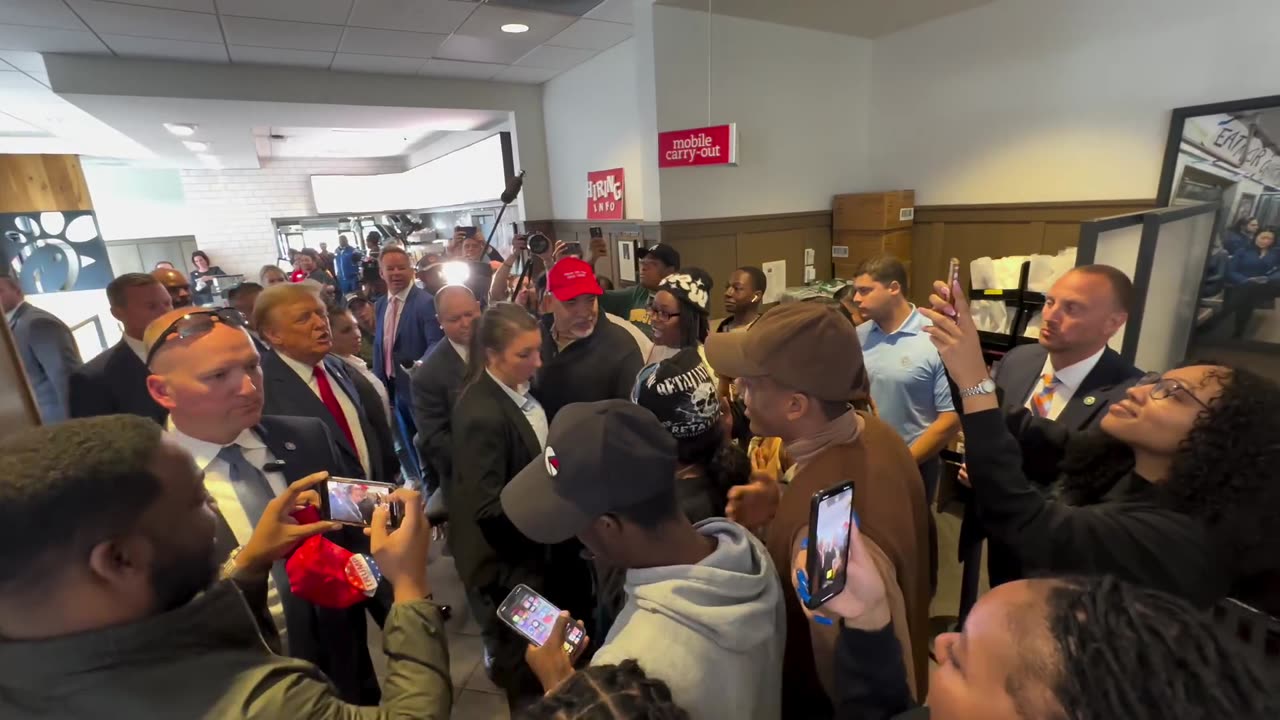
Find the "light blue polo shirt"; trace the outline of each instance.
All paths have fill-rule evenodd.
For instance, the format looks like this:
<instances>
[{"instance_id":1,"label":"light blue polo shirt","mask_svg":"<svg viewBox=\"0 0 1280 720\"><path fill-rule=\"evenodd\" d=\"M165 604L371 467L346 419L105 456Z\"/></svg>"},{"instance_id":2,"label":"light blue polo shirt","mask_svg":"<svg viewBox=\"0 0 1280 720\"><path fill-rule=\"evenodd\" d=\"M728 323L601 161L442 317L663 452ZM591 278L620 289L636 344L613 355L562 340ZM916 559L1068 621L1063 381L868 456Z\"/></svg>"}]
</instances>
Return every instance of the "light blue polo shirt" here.
<instances>
[{"instance_id":1,"label":"light blue polo shirt","mask_svg":"<svg viewBox=\"0 0 1280 720\"><path fill-rule=\"evenodd\" d=\"M864 322L857 329L871 386L871 393L880 418L894 428L909 446L937 419L939 413L955 411L944 366L937 350L922 328L932 324L912 305L912 312L900 328L888 334L873 321Z\"/></svg>"}]
</instances>

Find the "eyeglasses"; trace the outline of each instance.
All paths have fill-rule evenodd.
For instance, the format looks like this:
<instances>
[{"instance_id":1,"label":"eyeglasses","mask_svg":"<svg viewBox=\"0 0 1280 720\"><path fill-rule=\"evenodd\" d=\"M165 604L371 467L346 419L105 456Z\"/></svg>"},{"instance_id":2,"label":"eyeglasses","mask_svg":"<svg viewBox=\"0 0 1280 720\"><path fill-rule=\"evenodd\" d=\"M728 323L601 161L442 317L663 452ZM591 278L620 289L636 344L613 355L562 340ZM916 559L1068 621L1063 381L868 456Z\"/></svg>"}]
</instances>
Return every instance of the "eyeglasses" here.
<instances>
[{"instance_id":1,"label":"eyeglasses","mask_svg":"<svg viewBox=\"0 0 1280 720\"><path fill-rule=\"evenodd\" d=\"M183 339L201 336L210 332L219 321L233 328L246 328L247 324L243 315L232 307L195 310L175 319L160 335L148 353L145 363L148 367L159 350L169 339Z\"/></svg>"},{"instance_id":2,"label":"eyeglasses","mask_svg":"<svg viewBox=\"0 0 1280 720\"><path fill-rule=\"evenodd\" d=\"M1146 374L1137 382L1137 386L1153 386L1149 392L1150 399L1161 400L1180 394L1191 399L1206 410L1210 410L1209 406L1188 389L1175 379L1162 377L1160 373L1152 372Z\"/></svg>"},{"instance_id":3,"label":"eyeglasses","mask_svg":"<svg viewBox=\"0 0 1280 720\"><path fill-rule=\"evenodd\" d=\"M647 313L660 321L665 321L680 316L681 312L667 312L651 304L647 306Z\"/></svg>"}]
</instances>

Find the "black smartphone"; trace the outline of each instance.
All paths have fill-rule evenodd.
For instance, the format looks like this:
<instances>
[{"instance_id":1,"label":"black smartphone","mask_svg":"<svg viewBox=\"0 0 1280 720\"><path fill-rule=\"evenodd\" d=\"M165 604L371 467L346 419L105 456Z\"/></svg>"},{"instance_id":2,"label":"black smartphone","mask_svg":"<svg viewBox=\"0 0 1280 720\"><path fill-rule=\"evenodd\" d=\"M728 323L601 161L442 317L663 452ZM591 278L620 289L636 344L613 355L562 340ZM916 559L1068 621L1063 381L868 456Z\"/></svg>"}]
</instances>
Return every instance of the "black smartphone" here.
<instances>
[{"instance_id":1,"label":"black smartphone","mask_svg":"<svg viewBox=\"0 0 1280 720\"><path fill-rule=\"evenodd\" d=\"M516 586L501 604L497 611L498 617L531 643L539 647L546 643L561 611L547 600L524 584ZM583 628L571 621L562 650L571 655L575 654L584 639Z\"/></svg>"},{"instance_id":2,"label":"black smartphone","mask_svg":"<svg viewBox=\"0 0 1280 720\"><path fill-rule=\"evenodd\" d=\"M846 563L849 545L849 536L853 515L854 481L846 481L831 488L817 492L812 496L809 527L807 569L809 581L809 599L806 604L811 609L816 609L843 590L847 579Z\"/></svg>"},{"instance_id":3,"label":"black smartphone","mask_svg":"<svg viewBox=\"0 0 1280 720\"><path fill-rule=\"evenodd\" d=\"M585 256L580 242L576 241L564 242L564 247L561 254L562 257L573 256L581 259Z\"/></svg>"},{"instance_id":4,"label":"black smartphone","mask_svg":"<svg viewBox=\"0 0 1280 720\"><path fill-rule=\"evenodd\" d=\"M322 496L322 518L348 525L363 527L368 527L372 519L373 511L379 504L389 503L391 526L398 529L402 520L402 506L390 500L390 495L397 489L396 485L350 478L331 477L323 483L325 487Z\"/></svg>"}]
</instances>

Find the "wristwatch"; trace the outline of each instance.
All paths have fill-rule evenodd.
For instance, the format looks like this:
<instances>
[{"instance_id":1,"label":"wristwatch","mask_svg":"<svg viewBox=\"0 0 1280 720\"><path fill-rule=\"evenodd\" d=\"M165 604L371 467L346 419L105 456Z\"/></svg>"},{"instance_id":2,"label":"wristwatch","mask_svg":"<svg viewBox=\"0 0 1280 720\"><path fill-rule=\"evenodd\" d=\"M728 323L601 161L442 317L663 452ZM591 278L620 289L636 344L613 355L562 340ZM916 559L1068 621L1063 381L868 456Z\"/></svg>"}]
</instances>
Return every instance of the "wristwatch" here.
<instances>
[{"instance_id":1,"label":"wristwatch","mask_svg":"<svg viewBox=\"0 0 1280 720\"><path fill-rule=\"evenodd\" d=\"M236 562L237 557L243 549L243 546L238 546L233 549L228 557L221 566L220 575L221 579L231 578L235 573L237 569Z\"/></svg>"},{"instance_id":2,"label":"wristwatch","mask_svg":"<svg viewBox=\"0 0 1280 720\"><path fill-rule=\"evenodd\" d=\"M960 390L959 395L965 398L974 397L982 395L992 394L996 392L996 386L993 380L988 377L982 380L978 385Z\"/></svg>"}]
</instances>

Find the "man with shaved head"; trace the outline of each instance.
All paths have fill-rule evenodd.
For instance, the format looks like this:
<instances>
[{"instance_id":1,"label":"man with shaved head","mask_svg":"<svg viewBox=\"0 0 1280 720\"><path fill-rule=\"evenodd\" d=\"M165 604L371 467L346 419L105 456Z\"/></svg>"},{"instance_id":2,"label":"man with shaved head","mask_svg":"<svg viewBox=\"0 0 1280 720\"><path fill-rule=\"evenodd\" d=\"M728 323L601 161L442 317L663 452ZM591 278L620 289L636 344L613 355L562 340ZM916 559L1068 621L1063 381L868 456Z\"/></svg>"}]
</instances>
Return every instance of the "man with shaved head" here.
<instances>
[{"instance_id":1,"label":"man with shaved head","mask_svg":"<svg viewBox=\"0 0 1280 720\"><path fill-rule=\"evenodd\" d=\"M184 308L167 312L149 325L144 336L149 373L146 383L153 400L168 412L167 437L192 455L218 510L217 537L219 562L234 555L247 543L268 502L295 481L319 471L345 477L361 472L358 464L344 459L325 423L316 418L263 415L263 380L259 354L247 333L243 316L231 309ZM272 570L267 606L289 654L316 663L334 683L345 701L361 704L376 704L380 694L367 649L364 604L345 610L320 609L291 594L281 561ZM346 528L325 536L351 550L368 552L367 542L361 533Z\"/></svg>"},{"instance_id":2,"label":"man with shaved head","mask_svg":"<svg viewBox=\"0 0 1280 720\"><path fill-rule=\"evenodd\" d=\"M173 305L175 309L193 306L193 301L189 279L185 274L171 267L155 269L151 274L165 287L169 294Z\"/></svg>"},{"instance_id":3,"label":"man with shaved head","mask_svg":"<svg viewBox=\"0 0 1280 720\"><path fill-rule=\"evenodd\" d=\"M435 298L436 314L447 341L436 343L412 375L413 414L418 430L415 445L431 473L429 486L433 491L452 470L450 416L461 386L469 356L474 327L481 313L480 304L470 289L462 285L448 285L437 291Z\"/></svg>"}]
</instances>

